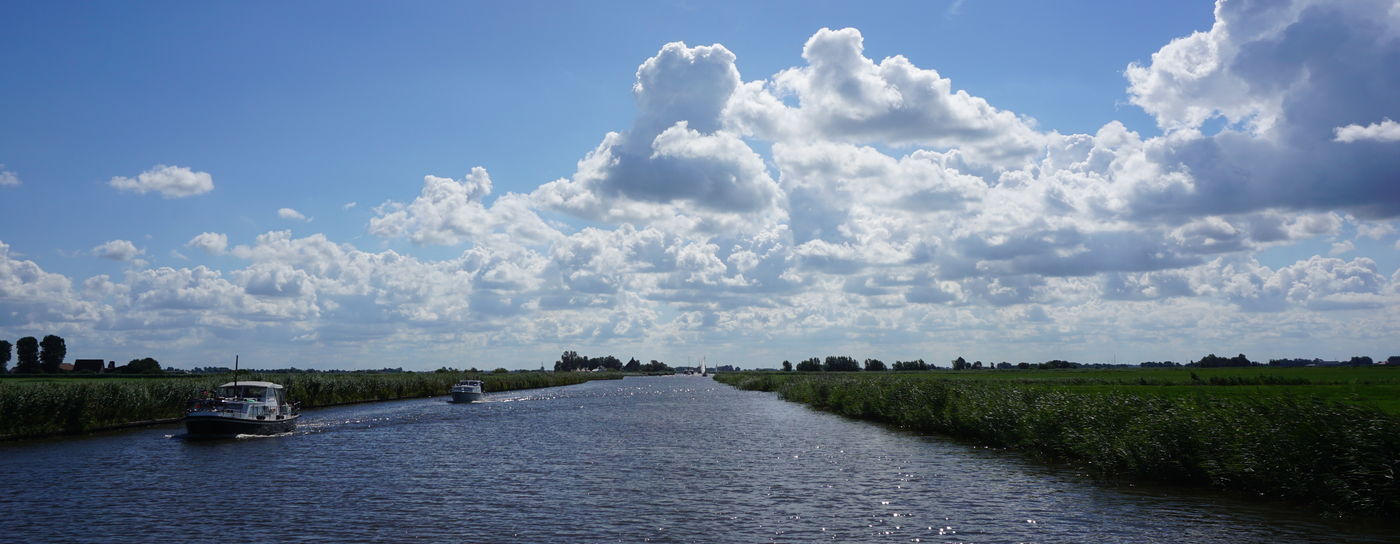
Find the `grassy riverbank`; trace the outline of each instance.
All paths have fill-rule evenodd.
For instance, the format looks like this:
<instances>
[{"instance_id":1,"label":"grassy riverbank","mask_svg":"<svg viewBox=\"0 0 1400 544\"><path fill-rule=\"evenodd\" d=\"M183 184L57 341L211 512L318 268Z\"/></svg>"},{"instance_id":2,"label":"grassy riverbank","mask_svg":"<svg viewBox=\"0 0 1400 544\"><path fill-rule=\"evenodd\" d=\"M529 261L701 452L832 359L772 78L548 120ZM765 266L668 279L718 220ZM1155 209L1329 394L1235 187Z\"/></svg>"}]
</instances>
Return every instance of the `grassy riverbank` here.
<instances>
[{"instance_id":1,"label":"grassy riverbank","mask_svg":"<svg viewBox=\"0 0 1400 544\"><path fill-rule=\"evenodd\" d=\"M1400 512L1400 418L1379 408L1394 401L1391 379L1400 379L1400 372L1330 369L1282 369L1282 374L1250 369L1221 373L1206 370L1012 371L885 373L725 373L715 379L745 389L775 391L784 398L848 416L879 421L914 430L946 434L993 446L1013 448L1045 459L1070 462L1096 476L1209 486L1251 497L1287 500L1314 505L1329 515L1384 516Z\"/></svg>"},{"instance_id":2,"label":"grassy riverbank","mask_svg":"<svg viewBox=\"0 0 1400 544\"><path fill-rule=\"evenodd\" d=\"M185 402L201 391L231 381L232 375L210 375L136 379L99 377L54 379L34 378L8 378L0 381L0 440L60 434L72 434L182 418ZM405 372L401 373L283 373L268 375L242 373L239 379L272 381L287 386L289 398L304 409L341 404L445 395L452 384L465 377L483 380L486 391L491 392L570 385L592 380L621 378L618 373L551 373L541 372L465 375L461 373Z\"/></svg>"}]
</instances>

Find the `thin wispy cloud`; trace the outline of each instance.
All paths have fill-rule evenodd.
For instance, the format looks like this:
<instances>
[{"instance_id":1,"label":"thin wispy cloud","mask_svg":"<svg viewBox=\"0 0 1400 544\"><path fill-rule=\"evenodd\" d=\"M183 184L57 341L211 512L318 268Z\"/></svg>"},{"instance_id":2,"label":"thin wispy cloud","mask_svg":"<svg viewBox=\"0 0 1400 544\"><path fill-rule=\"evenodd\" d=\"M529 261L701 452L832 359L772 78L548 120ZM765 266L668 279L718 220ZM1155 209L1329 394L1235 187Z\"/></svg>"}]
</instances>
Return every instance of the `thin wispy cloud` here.
<instances>
[{"instance_id":1,"label":"thin wispy cloud","mask_svg":"<svg viewBox=\"0 0 1400 544\"><path fill-rule=\"evenodd\" d=\"M19 177L15 172L5 169L4 164L0 164L0 187L13 187L21 185L21 181Z\"/></svg>"},{"instance_id":2,"label":"thin wispy cloud","mask_svg":"<svg viewBox=\"0 0 1400 544\"><path fill-rule=\"evenodd\" d=\"M282 219L303 222L309 222L312 220L293 208L280 208L277 213L278 217Z\"/></svg>"}]
</instances>

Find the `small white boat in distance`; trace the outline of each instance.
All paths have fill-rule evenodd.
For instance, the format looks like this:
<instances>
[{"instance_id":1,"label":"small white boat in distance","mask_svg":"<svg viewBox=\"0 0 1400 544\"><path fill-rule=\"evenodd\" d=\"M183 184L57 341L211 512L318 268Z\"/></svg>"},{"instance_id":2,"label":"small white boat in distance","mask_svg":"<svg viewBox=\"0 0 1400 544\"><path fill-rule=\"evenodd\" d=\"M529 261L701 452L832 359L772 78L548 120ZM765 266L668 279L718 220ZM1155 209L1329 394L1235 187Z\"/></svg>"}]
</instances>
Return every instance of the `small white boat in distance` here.
<instances>
[{"instance_id":1,"label":"small white boat in distance","mask_svg":"<svg viewBox=\"0 0 1400 544\"><path fill-rule=\"evenodd\" d=\"M461 403L468 403L481 400L483 397L483 385L481 381L477 380L462 380L453 386L450 391L452 398L452 402Z\"/></svg>"},{"instance_id":2,"label":"small white boat in distance","mask_svg":"<svg viewBox=\"0 0 1400 544\"><path fill-rule=\"evenodd\" d=\"M189 436L204 436L269 435L288 432L294 429L299 414L296 405L289 403L283 386L272 382L256 381L236 381L223 384L216 389L190 401L186 411L185 422Z\"/></svg>"}]
</instances>

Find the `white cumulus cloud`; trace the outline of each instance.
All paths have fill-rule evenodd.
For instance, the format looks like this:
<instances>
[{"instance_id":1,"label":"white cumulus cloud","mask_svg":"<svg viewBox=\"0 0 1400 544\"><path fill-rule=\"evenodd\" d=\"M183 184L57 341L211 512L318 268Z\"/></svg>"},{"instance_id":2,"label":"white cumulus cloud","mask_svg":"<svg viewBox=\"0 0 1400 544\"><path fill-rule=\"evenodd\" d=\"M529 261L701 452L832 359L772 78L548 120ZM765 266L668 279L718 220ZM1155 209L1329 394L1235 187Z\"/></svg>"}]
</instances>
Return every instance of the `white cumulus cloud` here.
<instances>
[{"instance_id":1,"label":"white cumulus cloud","mask_svg":"<svg viewBox=\"0 0 1400 544\"><path fill-rule=\"evenodd\" d=\"M633 91L640 114L628 131L607 134L600 145L579 162L575 175L545 185L531 195L538 204L595 220L687 223L699 229L725 230L767 221L775 212L779 191L760 158L737 134L722 130L722 113L731 95L741 82L734 55L722 45L688 47L682 42L669 43L638 68Z\"/></svg>"},{"instance_id":2,"label":"white cumulus cloud","mask_svg":"<svg viewBox=\"0 0 1400 544\"><path fill-rule=\"evenodd\" d=\"M528 198L514 193L501 196L489 207L482 202L492 191L492 180L484 167L475 167L460 181L431 175L425 176L420 195L409 205L391 201L375 208L376 217L371 218L368 229L371 234L387 238L406 237L418 245L454 245L469 242L480 243L491 237L507 235L521 241L539 242L557 237L559 233L541 220L528 204Z\"/></svg>"},{"instance_id":3,"label":"white cumulus cloud","mask_svg":"<svg viewBox=\"0 0 1400 544\"><path fill-rule=\"evenodd\" d=\"M1170 135L1147 143L1145 158L1173 180L1140 189L1132 205L1139 214L1166 215L1244 212L1266 208L1347 210L1368 217L1400 216L1400 191L1393 190L1393 173L1400 170L1400 153L1390 146L1357 145L1360 140L1387 140L1395 134L1396 126L1387 120L1400 116L1400 72L1391 68L1400 52L1394 1L1329 2L1316 0L1234 0L1217 3L1212 29L1175 40L1154 54L1149 64L1128 66L1130 101L1150 113ZM1213 135L1199 131L1207 120L1223 117L1228 126Z\"/></svg>"},{"instance_id":4,"label":"white cumulus cloud","mask_svg":"<svg viewBox=\"0 0 1400 544\"><path fill-rule=\"evenodd\" d=\"M1042 138L1025 119L990 105L987 101L961 90L954 90L951 81L932 69L921 69L902 56L889 57L878 63L864 56L863 35L854 27L837 30L822 28L805 43L802 55L809 65L779 72L768 85L750 84L729 107L730 121L747 133L778 139L820 138L837 141L931 146L935 148L959 147L985 161L1015 166L1039 153ZM777 98L789 95L796 97L799 105L790 109Z\"/></svg>"},{"instance_id":5,"label":"white cumulus cloud","mask_svg":"<svg viewBox=\"0 0 1400 544\"><path fill-rule=\"evenodd\" d=\"M206 193L213 190L214 186L211 175L205 172L192 171L188 167L157 165L151 169L138 175L134 178L114 177L109 181L109 185L120 190L142 194L153 191L160 193L165 198L183 198Z\"/></svg>"},{"instance_id":6,"label":"white cumulus cloud","mask_svg":"<svg viewBox=\"0 0 1400 544\"><path fill-rule=\"evenodd\" d=\"M1338 127L1334 130L1335 134L1335 141L1347 143L1368 140L1383 142L1400 141L1400 124L1386 117L1380 122L1367 125L1352 124L1344 127Z\"/></svg>"},{"instance_id":7,"label":"white cumulus cloud","mask_svg":"<svg viewBox=\"0 0 1400 544\"><path fill-rule=\"evenodd\" d=\"M186 246L201 249L209 254L217 255L225 252L228 246L228 239L226 234L210 232L204 232L196 236L186 243Z\"/></svg>"},{"instance_id":8,"label":"white cumulus cloud","mask_svg":"<svg viewBox=\"0 0 1400 544\"><path fill-rule=\"evenodd\" d=\"M129 261L144 253L144 251L137 248L132 242L118 239L106 242L92 249L92 254L101 258L119 261Z\"/></svg>"},{"instance_id":9,"label":"white cumulus cloud","mask_svg":"<svg viewBox=\"0 0 1400 544\"><path fill-rule=\"evenodd\" d=\"M904 57L869 59L857 29L819 30L807 40L795 67L744 83L734 53L721 45L667 44L638 67L632 89L638 116L582 154L574 173L524 194L494 194L492 176L480 166L458 179L426 175L417 190L375 206L366 230L377 237L434 246L431 259L395 250L366 251L319 234L297 238L288 230L265 232L247 245L230 246L227 234L202 232L185 243L232 266L146 269L133 243L115 239L92 252L135 263L119 278L94 276L76 293L67 278L0 251L0 323L85 322L123 341L135 331L193 342L245 333L309 343L332 354L377 345L414 345L447 359L467 350L565 344L644 350L675 345L742 346L746 363L765 365L796 355L900 349L909 359L965 349L993 352L973 357L1076 357L1102 351L1105 337L1158 357L1198 356L1215 345L1310 349L1322 338L1374 346L1393 336L1400 275L1359 254L1394 234L1400 199L1392 184L1400 163L1386 137L1400 114L1400 71L1381 69L1400 52L1400 20L1393 2L1233 1L1218 3L1213 28L1165 44L1149 62L1128 67L1129 100L1157 119L1165 134L1145 136L1112 119L1088 135L1037 131L1031 117L999 107ZM1277 247L1291 252L1330 244L1331 252L1267 267L1258 253ZM137 179L123 183L158 191L162 183ZM279 217L307 220L286 207Z\"/></svg>"}]
</instances>

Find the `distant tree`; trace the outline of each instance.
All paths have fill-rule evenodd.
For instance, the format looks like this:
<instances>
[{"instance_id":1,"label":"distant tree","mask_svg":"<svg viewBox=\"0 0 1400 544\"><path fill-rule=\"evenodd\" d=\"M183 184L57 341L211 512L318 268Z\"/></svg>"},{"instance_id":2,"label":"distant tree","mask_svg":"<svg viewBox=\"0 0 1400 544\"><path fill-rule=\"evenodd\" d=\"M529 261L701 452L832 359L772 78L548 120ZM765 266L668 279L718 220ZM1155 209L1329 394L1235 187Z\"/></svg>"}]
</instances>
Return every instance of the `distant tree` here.
<instances>
[{"instance_id":1,"label":"distant tree","mask_svg":"<svg viewBox=\"0 0 1400 544\"><path fill-rule=\"evenodd\" d=\"M12 344L8 341L4 340L0 340L0 373L4 373L8 371L8 364L11 359L12 353Z\"/></svg>"},{"instance_id":2,"label":"distant tree","mask_svg":"<svg viewBox=\"0 0 1400 544\"><path fill-rule=\"evenodd\" d=\"M1235 357L1229 358L1219 357L1212 353L1188 365L1206 368L1229 367L1247 367L1253 364L1244 354L1240 354Z\"/></svg>"},{"instance_id":3,"label":"distant tree","mask_svg":"<svg viewBox=\"0 0 1400 544\"><path fill-rule=\"evenodd\" d=\"M125 365L116 369L118 372L130 374L162 374L162 369L159 362L152 358L148 357L141 359L135 359L131 360Z\"/></svg>"},{"instance_id":4,"label":"distant tree","mask_svg":"<svg viewBox=\"0 0 1400 544\"><path fill-rule=\"evenodd\" d=\"M1387 365L1400 365L1400 355L1392 355L1387 358Z\"/></svg>"},{"instance_id":5,"label":"distant tree","mask_svg":"<svg viewBox=\"0 0 1400 544\"><path fill-rule=\"evenodd\" d=\"M638 360L634 358L630 358L628 362L623 366L623 370L627 372L639 372L641 368L642 364Z\"/></svg>"},{"instance_id":6,"label":"distant tree","mask_svg":"<svg viewBox=\"0 0 1400 544\"><path fill-rule=\"evenodd\" d=\"M822 366L821 362L818 358L814 357L809 359L801 361L797 364L796 369L798 371L805 372L822 371Z\"/></svg>"},{"instance_id":7,"label":"distant tree","mask_svg":"<svg viewBox=\"0 0 1400 544\"><path fill-rule=\"evenodd\" d=\"M19 339L15 345L17 361L15 371L17 373L36 373L40 371L40 366L38 354L38 340L30 335Z\"/></svg>"},{"instance_id":8,"label":"distant tree","mask_svg":"<svg viewBox=\"0 0 1400 544\"><path fill-rule=\"evenodd\" d=\"M784 360L782 363L782 371L793 371L793 366L790 361Z\"/></svg>"},{"instance_id":9,"label":"distant tree","mask_svg":"<svg viewBox=\"0 0 1400 544\"><path fill-rule=\"evenodd\" d=\"M66 356L66 344L64 338L54 335L46 335L39 345L40 349L39 358L42 371L48 373L55 373L59 372L61 364Z\"/></svg>"},{"instance_id":10,"label":"distant tree","mask_svg":"<svg viewBox=\"0 0 1400 544\"><path fill-rule=\"evenodd\" d=\"M898 371L920 371L929 370L930 366L922 359L918 359L911 361L897 361L893 364L892 369Z\"/></svg>"},{"instance_id":11,"label":"distant tree","mask_svg":"<svg viewBox=\"0 0 1400 544\"><path fill-rule=\"evenodd\" d=\"M822 365L822 370L831 372L836 371L860 371L860 364L853 357L845 356L827 356Z\"/></svg>"},{"instance_id":12,"label":"distant tree","mask_svg":"<svg viewBox=\"0 0 1400 544\"><path fill-rule=\"evenodd\" d=\"M651 360L650 362L641 366L641 371L651 373L656 373L673 372L673 369L663 362L656 360Z\"/></svg>"},{"instance_id":13,"label":"distant tree","mask_svg":"<svg viewBox=\"0 0 1400 544\"><path fill-rule=\"evenodd\" d=\"M1015 366L1019 369L1026 370L1031 368L1030 364L1026 362L1020 362Z\"/></svg>"},{"instance_id":14,"label":"distant tree","mask_svg":"<svg viewBox=\"0 0 1400 544\"><path fill-rule=\"evenodd\" d=\"M983 363L979 360L973 363L971 367L973 369L982 369L983 367Z\"/></svg>"},{"instance_id":15,"label":"distant tree","mask_svg":"<svg viewBox=\"0 0 1400 544\"><path fill-rule=\"evenodd\" d=\"M622 361L611 355L590 361L590 370L600 368L612 371L621 371L623 367ZM592 364L595 360L597 364Z\"/></svg>"},{"instance_id":16,"label":"distant tree","mask_svg":"<svg viewBox=\"0 0 1400 544\"><path fill-rule=\"evenodd\" d=\"M509 372L509 370L505 368L501 367L500 367L493 370L492 373L499 374L504 374Z\"/></svg>"},{"instance_id":17,"label":"distant tree","mask_svg":"<svg viewBox=\"0 0 1400 544\"><path fill-rule=\"evenodd\" d=\"M1373 364L1373 359L1368 356L1355 356L1350 359L1349 364L1353 366L1368 366Z\"/></svg>"},{"instance_id":18,"label":"distant tree","mask_svg":"<svg viewBox=\"0 0 1400 544\"><path fill-rule=\"evenodd\" d=\"M961 356L951 362L954 370L963 370L968 369L969 365L965 359Z\"/></svg>"},{"instance_id":19,"label":"distant tree","mask_svg":"<svg viewBox=\"0 0 1400 544\"><path fill-rule=\"evenodd\" d=\"M866 359L864 362L864 371L884 371L887 369L885 363L877 359Z\"/></svg>"},{"instance_id":20,"label":"distant tree","mask_svg":"<svg viewBox=\"0 0 1400 544\"><path fill-rule=\"evenodd\" d=\"M578 355L575 351L570 350L563 352L559 361L554 364L554 371L573 371L586 369L587 365L587 359Z\"/></svg>"}]
</instances>

